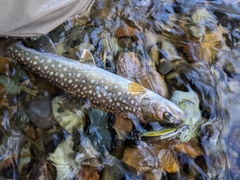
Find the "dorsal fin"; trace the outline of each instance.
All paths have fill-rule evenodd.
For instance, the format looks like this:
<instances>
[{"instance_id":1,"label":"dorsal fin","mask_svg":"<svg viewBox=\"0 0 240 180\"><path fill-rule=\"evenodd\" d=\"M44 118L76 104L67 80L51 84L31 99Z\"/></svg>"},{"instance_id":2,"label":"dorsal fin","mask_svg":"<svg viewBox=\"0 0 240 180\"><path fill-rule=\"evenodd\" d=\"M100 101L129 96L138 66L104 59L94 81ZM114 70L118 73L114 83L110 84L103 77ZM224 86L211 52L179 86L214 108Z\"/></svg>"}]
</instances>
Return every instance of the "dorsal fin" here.
<instances>
[{"instance_id":1,"label":"dorsal fin","mask_svg":"<svg viewBox=\"0 0 240 180\"><path fill-rule=\"evenodd\" d=\"M140 84L133 82L132 82L128 84L128 91L131 93L146 93L146 89L143 89L145 88L140 85Z\"/></svg>"},{"instance_id":2,"label":"dorsal fin","mask_svg":"<svg viewBox=\"0 0 240 180\"><path fill-rule=\"evenodd\" d=\"M94 60L94 58L90 51L86 49L84 49L80 57L79 61L80 63L84 63L89 65L93 65L96 66L96 64Z\"/></svg>"}]
</instances>

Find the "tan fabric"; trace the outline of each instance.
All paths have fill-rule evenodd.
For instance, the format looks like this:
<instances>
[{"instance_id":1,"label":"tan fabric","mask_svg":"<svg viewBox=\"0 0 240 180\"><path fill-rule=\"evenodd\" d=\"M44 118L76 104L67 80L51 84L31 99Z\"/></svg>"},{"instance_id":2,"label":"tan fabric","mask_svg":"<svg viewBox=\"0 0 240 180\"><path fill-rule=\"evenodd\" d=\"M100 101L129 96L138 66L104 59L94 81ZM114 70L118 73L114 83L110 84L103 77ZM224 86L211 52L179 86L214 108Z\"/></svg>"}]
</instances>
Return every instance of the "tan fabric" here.
<instances>
[{"instance_id":1,"label":"tan fabric","mask_svg":"<svg viewBox=\"0 0 240 180\"><path fill-rule=\"evenodd\" d=\"M36 36L47 33L53 29L58 26L69 18L77 14L81 14L88 9L93 0L6 0L0 0L0 13L1 11L0 20L0 36L23 36L25 37Z\"/></svg>"}]
</instances>

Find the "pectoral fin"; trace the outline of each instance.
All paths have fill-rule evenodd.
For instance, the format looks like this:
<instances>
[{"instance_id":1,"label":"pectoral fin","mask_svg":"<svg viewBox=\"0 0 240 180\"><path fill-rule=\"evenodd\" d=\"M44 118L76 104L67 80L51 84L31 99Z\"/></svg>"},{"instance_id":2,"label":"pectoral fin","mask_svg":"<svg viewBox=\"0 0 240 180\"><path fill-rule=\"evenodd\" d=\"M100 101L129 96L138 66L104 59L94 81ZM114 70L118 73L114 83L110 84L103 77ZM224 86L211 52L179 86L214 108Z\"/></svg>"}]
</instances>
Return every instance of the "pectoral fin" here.
<instances>
[{"instance_id":1,"label":"pectoral fin","mask_svg":"<svg viewBox=\"0 0 240 180\"><path fill-rule=\"evenodd\" d=\"M128 84L128 91L131 93L146 93L146 89L142 86L134 82L132 82Z\"/></svg>"}]
</instances>

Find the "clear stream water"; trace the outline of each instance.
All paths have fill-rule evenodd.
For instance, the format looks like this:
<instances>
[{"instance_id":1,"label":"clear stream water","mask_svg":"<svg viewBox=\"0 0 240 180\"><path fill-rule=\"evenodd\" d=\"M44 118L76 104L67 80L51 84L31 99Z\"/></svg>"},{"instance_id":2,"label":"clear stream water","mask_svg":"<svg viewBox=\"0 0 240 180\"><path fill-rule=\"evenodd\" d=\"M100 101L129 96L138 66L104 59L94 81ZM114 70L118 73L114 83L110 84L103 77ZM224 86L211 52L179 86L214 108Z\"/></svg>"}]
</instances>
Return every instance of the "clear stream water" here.
<instances>
[{"instance_id":1,"label":"clear stream water","mask_svg":"<svg viewBox=\"0 0 240 180\"><path fill-rule=\"evenodd\" d=\"M72 98L59 89L34 76L22 66L8 62L4 64L2 59L0 83L1 83L0 134L0 179L109 179L211 179L240 179L240 43L240 4L236 1L232 1L170 0L143 0L121 1L107 0L94 3L89 14L71 19L48 34L46 45L44 40L28 39L29 46L75 59L79 59L83 49L88 49L92 54L98 67L103 68L113 73L120 72L117 65L119 54L132 52L139 57L141 65L132 62L129 69L140 67L146 70L147 83L153 84L158 88L164 88L152 83L154 79L146 69L151 69L157 72L166 83L167 98L176 103L186 114L185 124L189 125L190 131L183 143L178 138L164 141L158 141L149 143L139 140L133 140L128 132L135 129L130 121L118 120L116 116L100 110L83 107L81 103ZM151 126L141 125L146 129L158 129L162 127L158 124L152 124ZM144 82L143 78L136 78L136 82ZM132 74L130 69L124 74Z\"/></svg>"}]
</instances>

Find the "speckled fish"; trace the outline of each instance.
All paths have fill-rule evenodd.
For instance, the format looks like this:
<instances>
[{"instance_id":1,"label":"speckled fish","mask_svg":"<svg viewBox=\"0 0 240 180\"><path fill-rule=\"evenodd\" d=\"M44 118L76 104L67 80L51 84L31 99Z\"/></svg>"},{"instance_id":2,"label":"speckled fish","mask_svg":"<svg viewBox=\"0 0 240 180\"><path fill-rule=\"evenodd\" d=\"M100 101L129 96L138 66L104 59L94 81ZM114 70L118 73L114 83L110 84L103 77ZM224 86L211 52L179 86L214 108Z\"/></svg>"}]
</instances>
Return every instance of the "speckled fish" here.
<instances>
[{"instance_id":1,"label":"speckled fish","mask_svg":"<svg viewBox=\"0 0 240 180\"><path fill-rule=\"evenodd\" d=\"M59 87L77 98L81 98L83 101L90 100L91 106L102 109L122 117L125 118L129 118L129 115L136 117L143 123L154 122L158 122L163 125L180 125L183 121L184 114L180 108L170 101L147 89L138 84L97 67L96 66L83 63L57 55L48 53L42 53L30 48L25 47L21 42L13 44L7 48L9 55L22 64L28 67L30 71L36 74Z\"/></svg>"}]
</instances>

